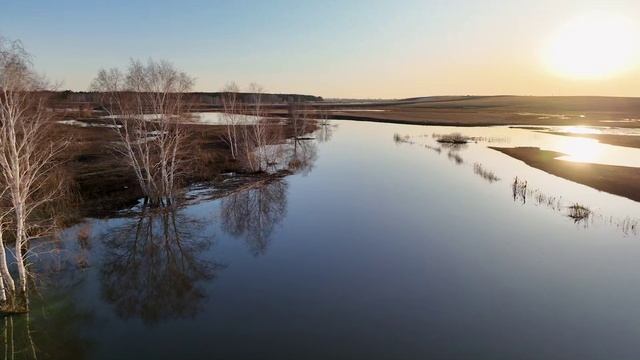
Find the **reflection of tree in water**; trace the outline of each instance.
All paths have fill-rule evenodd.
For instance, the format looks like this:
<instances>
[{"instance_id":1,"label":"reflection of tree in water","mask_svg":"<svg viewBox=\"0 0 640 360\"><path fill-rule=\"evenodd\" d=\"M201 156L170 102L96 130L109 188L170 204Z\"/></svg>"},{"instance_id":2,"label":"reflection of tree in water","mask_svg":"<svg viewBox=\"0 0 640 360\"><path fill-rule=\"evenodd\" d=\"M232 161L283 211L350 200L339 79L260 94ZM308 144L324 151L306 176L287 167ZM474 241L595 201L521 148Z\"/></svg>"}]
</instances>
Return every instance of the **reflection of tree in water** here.
<instances>
[{"instance_id":1,"label":"reflection of tree in water","mask_svg":"<svg viewBox=\"0 0 640 360\"><path fill-rule=\"evenodd\" d=\"M332 124L325 120L319 122L319 128L316 132L316 137L318 141L318 142L322 143L330 141L333 135L334 129L337 125Z\"/></svg>"},{"instance_id":2,"label":"reflection of tree in water","mask_svg":"<svg viewBox=\"0 0 640 360\"><path fill-rule=\"evenodd\" d=\"M34 297L32 304L32 312L17 316L0 318L0 336L2 344L0 348L0 358L5 359L85 359L92 343L84 335L83 328L91 326L93 320L90 313L82 310L73 302L73 298L70 294L71 286L62 284L60 289L46 297L46 304L41 297Z\"/></svg>"},{"instance_id":3,"label":"reflection of tree in water","mask_svg":"<svg viewBox=\"0 0 640 360\"><path fill-rule=\"evenodd\" d=\"M221 200L221 218L223 230L235 237L240 237L244 238L253 254L257 256L265 253L276 225L280 224L286 215L287 205L287 182L283 179L281 174L275 173L262 176L239 185L225 195ZM298 138L290 140L286 148L282 153L284 157L283 162L286 167L286 174L294 173L309 174L313 168L317 155L317 143L311 139Z\"/></svg>"},{"instance_id":4,"label":"reflection of tree in water","mask_svg":"<svg viewBox=\"0 0 640 360\"><path fill-rule=\"evenodd\" d=\"M288 149L287 156L286 154L287 162L286 160L287 169L294 173L300 173L305 176L309 174L313 168L315 161L317 158L317 145L315 141L300 139L293 139L291 144Z\"/></svg>"},{"instance_id":5,"label":"reflection of tree in water","mask_svg":"<svg viewBox=\"0 0 640 360\"><path fill-rule=\"evenodd\" d=\"M286 214L287 200L286 194L288 185L283 179L275 179L268 182L259 183L252 187L234 193L221 200L221 217L223 229L233 237L244 237L252 253L257 256L265 253L275 226L283 220Z\"/></svg>"},{"instance_id":6,"label":"reflection of tree in water","mask_svg":"<svg viewBox=\"0 0 640 360\"><path fill-rule=\"evenodd\" d=\"M195 315L199 309L199 303L205 296L204 290L198 285L201 281L212 279L223 266L200 258L210 246L210 240L196 235L202 231L202 224L196 220L190 219L173 207L143 209L137 221L128 223L109 232L104 239L105 248L104 263L101 269L101 276L103 295L107 301L114 304L117 314L123 318L139 317L146 323L152 324L168 318L177 318Z\"/></svg>"}]
</instances>

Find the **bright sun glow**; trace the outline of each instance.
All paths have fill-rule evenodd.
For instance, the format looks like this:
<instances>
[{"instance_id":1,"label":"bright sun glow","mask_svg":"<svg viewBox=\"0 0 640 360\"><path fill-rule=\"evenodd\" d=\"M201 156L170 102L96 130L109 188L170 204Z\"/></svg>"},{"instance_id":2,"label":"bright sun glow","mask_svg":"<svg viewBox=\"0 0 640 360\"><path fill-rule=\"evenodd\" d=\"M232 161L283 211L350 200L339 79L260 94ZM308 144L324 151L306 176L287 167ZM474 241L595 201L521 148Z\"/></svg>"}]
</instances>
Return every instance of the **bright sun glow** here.
<instances>
[{"instance_id":1,"label":"bright sun glow","mask_svg":"<svg viewBox=\"0 0 640 360\"><path fill-rule=\"evenodd\" d=\"M601 131L597 129L581 126L570 126L562 129L562 131L573 134L597 134L601 133Z\"/></svg>"},{"instance_id":2,"label":"bright sun glow","mask_svg":"<svg viewBox=\"0 0 640 360\"><path fill-rule=\"evenodd\" d=\"M597 162L600 158L602 154L602 146L598 141L591 139L572 137L568 137L562 141L560 145L560 152L567 154L567 156L560 157L560 159L577 162L585 162L590 163Z\"/></svg>"},{"instance_id":3,"label":"bright sun glow","mask_svg":"<svg viewBox=\"0 0 640 360\"><path fill-rule=\"evenodd\" d=\"M607 77L626 70L633 65L636 55L636 31L630 19L623 16L599 13L593 13L575 18L562 27L554 37L545 52L544 57L545 61L551 70L559 75L568 77L585 79Z\"/></svg>"}]
</instances>

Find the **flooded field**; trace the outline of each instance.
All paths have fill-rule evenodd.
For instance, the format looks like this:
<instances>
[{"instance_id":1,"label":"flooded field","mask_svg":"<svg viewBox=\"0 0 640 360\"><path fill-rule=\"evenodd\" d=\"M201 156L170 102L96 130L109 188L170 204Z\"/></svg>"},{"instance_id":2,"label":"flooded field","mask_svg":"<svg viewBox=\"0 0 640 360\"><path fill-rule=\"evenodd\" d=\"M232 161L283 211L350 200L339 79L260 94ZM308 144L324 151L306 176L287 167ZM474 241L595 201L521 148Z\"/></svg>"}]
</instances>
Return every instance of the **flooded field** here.
<instances>
[{"instance_id":1,"label":"flooded field","mask_svg":"<svg viewBox=\"0 0 640 360\"><path fill-rule=\"evenodd\" d=\"M183 202L174 208L150 210L140 205L109 218L90 219L65 230L56 242L44 244L37 261L41 275L30 315L3 319L3 353L20 358L129 359L147 358L164 359L228 358L255 359L349 359L468 358L509 359L530 357L573 359L635 358L640 330L640 296L638 259L640 255L640 203L547 174L489 147L533 146L566 154L564 161L640 167L640 150L602 144L597 141L506 127L453 128L336 121L324 126L305 142L306 163L292 175L253 183L220 193L204 184L196 184L186 191ZM438 136L453 132L470 138L466 144L451 145L438 142Z\"/></svg>"}]
</instances>

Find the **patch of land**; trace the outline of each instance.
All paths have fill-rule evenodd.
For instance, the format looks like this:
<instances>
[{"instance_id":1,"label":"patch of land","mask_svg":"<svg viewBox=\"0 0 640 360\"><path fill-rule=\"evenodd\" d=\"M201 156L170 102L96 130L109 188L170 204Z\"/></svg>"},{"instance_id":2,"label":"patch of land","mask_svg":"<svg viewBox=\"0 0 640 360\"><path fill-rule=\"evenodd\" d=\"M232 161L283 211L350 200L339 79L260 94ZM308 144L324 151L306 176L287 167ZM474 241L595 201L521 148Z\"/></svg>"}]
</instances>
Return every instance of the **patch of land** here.
<instances>
[{"instance_id":1,"label":"patch of land","mask_svg":"<svg viewBox=\"0 0 640 360\"><path fill-rule=\"evenodd\" d=\"M83 213L77 215L99 217L109 214L114 211L135 204L142 196L137 180L126 159L114 149L114 143L119 141L117 133L110 128L93 126L82 127L73 125L57 124L52 128L58 138L66 138L72 140L60 157L63 162L62 169L77 199L82 205ZM239 170L239 165L231 160L226 146L221 137L223 131L220 126L188 125L194 128L190 132L197 135L189 139L189 148L194 160L186 181L193 182L215 179L220 173ZM99 121L86 123L98 125Z\"/></svg>"},{"instance_id":2,"label":"patch of land","mask_svg":"<svg viewBox=\"0 0 640 360\"><path fill-rule=\"evenodd\" d=\"M109 215L118 210L134 205L143 195L134 173L125 157L115 149L114 144L120 141L117 133L105 125L113 125L112 121L99 118L84 118L82 127L74 123L56 123L52 130L56 138L70 140L69 146L59 155L61 163L60 172L64 175L73 199L65 210L71 223L75 217L100 217ZM215 184L226 179L220 174L235 173L254 176L261 175L248 173L239 161L233 160L223 137L225 127L217 125L186 124L182 126L190 136L185 139L185 148L189 154L188 169L184 170L183 185L202 182ZM294 135L292 125L286 125L283 129L285 138L290 138ZM316 127L310 127L308 131L313 131Z\"/></svg>"},{"instance_id":3,"label":"patch of land","mask_svg":"<svg viewBox=\"0 0 640 360\"><path fill-rule=\"evenodd\" d=\"M640 201L640 168L595 164L581 163L559 160L557 158L566 155L558 152L544 150L534 147L520 147L510 148L490 147L493 149L522 161L528 165L539 169L551 174L582 184L589 186L598 190L628 198L635 201Z\"/></svg>"}]
</instances>

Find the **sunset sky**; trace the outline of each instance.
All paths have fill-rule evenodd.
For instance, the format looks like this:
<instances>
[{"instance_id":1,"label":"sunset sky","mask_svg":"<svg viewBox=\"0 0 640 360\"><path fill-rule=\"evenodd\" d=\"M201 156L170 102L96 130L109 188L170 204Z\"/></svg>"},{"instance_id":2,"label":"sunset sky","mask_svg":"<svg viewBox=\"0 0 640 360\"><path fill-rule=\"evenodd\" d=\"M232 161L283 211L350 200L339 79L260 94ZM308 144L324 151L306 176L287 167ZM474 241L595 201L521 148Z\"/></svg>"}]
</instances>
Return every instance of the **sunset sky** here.
<instances>
[{"instance_id":1,"label":"sunset sky","mask_svg":"<svg viewBox=\"0 0 640 360\"><path fill-rule=\"evenodd\" d=\"M419 1L157 1L153 7L141 1L5 1L0 12L0 35L12 39L20 39L33 55L36 68L62 84L63 89L84 90L101 67L126 66L130 58L168 59L197 79L196 90L217 91L229 80L245 86L252 82L261 83L268 91L312 94L326 97L361 98L393 98L434 95L499 94L544 95L597 95L640 96L640 35L640 1L550 1Z\"/></svg>"}]
</instances>

